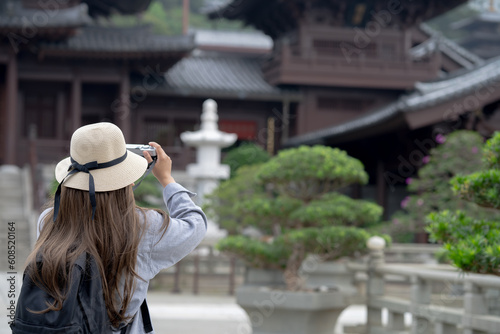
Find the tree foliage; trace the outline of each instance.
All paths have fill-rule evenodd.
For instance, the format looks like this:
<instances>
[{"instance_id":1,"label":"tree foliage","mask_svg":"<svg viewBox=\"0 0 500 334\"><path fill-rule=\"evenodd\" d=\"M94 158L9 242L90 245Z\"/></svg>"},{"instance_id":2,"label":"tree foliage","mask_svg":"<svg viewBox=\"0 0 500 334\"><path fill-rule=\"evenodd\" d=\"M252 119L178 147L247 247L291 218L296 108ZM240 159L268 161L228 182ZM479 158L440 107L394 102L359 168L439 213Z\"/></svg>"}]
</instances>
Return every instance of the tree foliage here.
<instances>
[{"instance_id":1,"label":"tree foliage","mask_svg":"<svg viewBox=\"0 0 500 334\"><path fill-rule=\"evenodd\" d=\"M114 26L126 26L151 25L154 33L164 35L178 35L182 34L182 22L183 14L182 1L174 0L154 0L145 12L139 15L125 15L115 14L111 16L110 21ZM243 30L242 23L237 21L230 21L225 19L209 20L205 14L200 13L201 0L190 0L190 11L189 24L190 28L205 29Z\"/></svg>"},{"instance_id":2,"label":"tree foliage","mask_svg":"<svg viewBox=\"0 0 500 334\"><path fill-rule=\"evenodd\" d=\"M335 191L352 184L366 184L368 181L368 176L361 162L347 155L347 153L336 148L332 148L318 145L312 147L302 146L295 149L283 150L273 159L263 166L259 172L258 177L262 182L273 185L277 191L287 196L300 199L306 203L325 194Z\"/></svg>"},{"instance_id":3,"label":"tree foliage","mask_svg":"<svg viewBox=\"0 0 500 334\"><path fill-rule=\"evenodd\" d=\"M242 167L236 171L235 177L222 183L210 197L211 201L207 208L219 221L223 227L229 226L233 232L240 231L243 227L252 226L260 230L264 235L260 240L238 235L230 236L220 241L217 247L222 251L234 254L245 260L248 265L260 268L283 269L288 289L295 290L300 289L299 268L306 255L311 253L318 254L325 259L334 260L346 256L353 256L366 252L366 242L371 235L362 228L380 222L382 208L371 202L351 199L339 193L342 188L354 183L364 184L369 180L361 162L347 155L344 151L323 146L303 147L284 150L263 164Z\"/></svg>"},{"instance_id":4,"label":"tree foliage","mask_svg":"<svg viewBox=\"0 0 500 334\"><path fill-rule=\"evenodd\" d=\"M483 170L466 175L457 175L451 181L454 193L461 199L472 202L487 209L490 214L488 218L480 218L462 210L446 210L428 215L429 225L427 229L433 240L443 243L448 257L454 265L464 271L500 275L500 222L498 218L498 209L500 209L499 193L500 171L498 163L500 159L500 133L496 133L484 146L483 163Z\"/></svg>"},{"instance_id":5,"label":"tree foliage","mask_svg":"<svg viewBox=\"0 0 500 334\"><path fill-rule=\"evenodd\" d=\"M250 201L256 198L262 197L264 193L264 188L258 183L255 175L260 165L252 165L250 166L243 166L238 169L233 178L223 182L216 188L212 194L206 196L207 203L204 208L209 217L217 220L220 227L227 230L228 234L232 235L241 233L244 226L243 222L246 217L242 213L241 205Z\"/></svg>"},{"instance_id":6,"label":"tree foliage","mask_svg":"<svg viewBox=\"0 0 500 334\"><path fill-rule=\"evenodd\" d=\"M267 162L270 158L270 154L260 146L254 143L246 142L235 148L229 150L222 161L222 163L230 166L231 178L235 175L237 170L241 167L251 165Z\"/></svg>"},{"instance_id":7,"label":"tree foliage","mask_svg":"<svg viewBox=\"0 0 500 334\"><path fill-rule=\"evenodd\" d=\"M481 156L483 144L483 139L476 131L460 130L452 133L447 136L439 135L435 138L437 146L430 150L429 156L425 156L422 160L423 165L418 172L418 177L407 179L407 188L410 193L400 204L403 210L394 214L388 229L396 241L412 241L415 234L424 233L426 224L426 216L430 213L445 210L454 211L460 209L477 218L486 217L492 214L474 204L457 197L451 187L449 182L453 177L478 171L483 167L483 161Z\"/></svg>"}]
</instances>

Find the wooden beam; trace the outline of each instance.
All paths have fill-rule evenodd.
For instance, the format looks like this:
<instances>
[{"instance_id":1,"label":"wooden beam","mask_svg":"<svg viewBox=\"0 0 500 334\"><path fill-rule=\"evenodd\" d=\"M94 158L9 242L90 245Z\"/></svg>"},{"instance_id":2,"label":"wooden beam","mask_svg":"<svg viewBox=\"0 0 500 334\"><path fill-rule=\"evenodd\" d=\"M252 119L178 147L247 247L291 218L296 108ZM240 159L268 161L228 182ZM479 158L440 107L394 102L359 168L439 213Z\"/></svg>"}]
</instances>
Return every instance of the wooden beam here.
<instances>
[{"instance_id":1,"label":"wooden beam","mask_svg":"<svg viewBox=\"0 0 500 334\"><path fill-rule=\"evenodd\" d=\"M120 73L113 72L99 73L91 73L85 72L87 73L81 73L81 78L82 82L104 83L119 83L122 77L121 77Z\"/></svg>"},{"instance_id":2,"label":"wooden beam","mask_svg":"<svg viewBox=\"0 0 500 334\"><path fill-rule=\"evenodd\" d=\"M41 69L40 67L24 67L19 69L19 80L34 81L68 82L72 82L75 75L74 70L70 67L53 67ZM117 70L112 71L103 69L104 70L97 72L94 68L94 70L83 72L79 74L81 82L108 83L119 83L121 79L121 75Z\"/></svg>"},{"instance_id":3,"label":"wooden beam","mask_svg":"<svg viewBox=\"0 0 500 334\"><path fill-rule=\"evenodd\" d=\"M491 85L487 86L484 86L467 95L452 99L444 103L439 103L424 109L411 112L407 112L404 114L407 122L410 129L418 129L426 126L443 122L447 123L453 128L457 128L461 126L462 121L458 119L460 115L480 109L489 104L500 100L500 89Z\"/></svg>"},{"instance_id":4,"label":"wooden beam","mask_svg":"<svg viewBox=\"0 0 500 334\"><path fill-rule=\"evenodd\" d=\"M53 82L56 81L61 82L59 81L70 82L72 79L73 75L70 71L66 72L56 72L40 71L38 70L34 71L26 69L20 69L19 74L19 80L34 81L42 81L46 82L49 81Z\"/></svg>"}]
</instances>

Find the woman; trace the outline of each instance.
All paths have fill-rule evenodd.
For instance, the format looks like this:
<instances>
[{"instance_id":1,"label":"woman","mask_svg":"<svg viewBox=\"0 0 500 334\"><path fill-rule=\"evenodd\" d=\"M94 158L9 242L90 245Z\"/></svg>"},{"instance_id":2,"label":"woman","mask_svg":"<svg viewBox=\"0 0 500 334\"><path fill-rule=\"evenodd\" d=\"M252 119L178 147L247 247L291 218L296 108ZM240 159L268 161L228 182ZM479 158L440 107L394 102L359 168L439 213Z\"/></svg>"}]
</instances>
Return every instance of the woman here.
<instances>
[{"instance_id":1,"label":"woman","mask_svg":"<svg viewBox=\"0 0 500 334\"><path fill-rule=\"evenodd\" d=\"M206 232L206 218L202 210L191 201L193 194L175 182L171 174L171 159L156 142L148 143L156 149L157 159L152 171L163 188L163 198L170 215L158 210L148 210L136 206L132 190L133 184L143 175L152 159L148 152L144 152L144 158L126 150L123 134L118 127L110 123L98 123L79 128L72 136L70 151L71 157L63 160L56 166L56 176L61 188L56 195L54 207L44 211L39 218L39 238L28 260L32 266L36 264L37 257L43 257L43 270L32 272L32 280L40 283L55 300L48 310L59 310L65 297L64 288L69 279L67 268L71 266L82 253L86 252L93 256L101 274L104 299L109 318L114 331L125 323L130 323L126 333L144 333L142 316L139 310L146 296L149 282L160 270L170 267L187 255L200 243Z\"/></svg>"}]
</instances>

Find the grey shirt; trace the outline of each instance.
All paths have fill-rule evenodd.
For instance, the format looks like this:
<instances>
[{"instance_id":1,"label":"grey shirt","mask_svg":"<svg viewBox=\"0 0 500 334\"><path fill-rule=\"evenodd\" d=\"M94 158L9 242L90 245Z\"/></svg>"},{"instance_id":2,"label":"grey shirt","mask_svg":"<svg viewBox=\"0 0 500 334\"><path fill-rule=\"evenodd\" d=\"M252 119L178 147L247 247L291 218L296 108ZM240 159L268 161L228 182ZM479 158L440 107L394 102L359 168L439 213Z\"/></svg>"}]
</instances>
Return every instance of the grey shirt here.
<instances>
[{"instance_id":1,"label":"grey shirt","mask_svg":"<svg viewBox=\"0 0 500 334\"><path fill-rule=\"evenodd\" d=\"M163 190L163 198L169 213L170 219L169 225L163 237L160 230L163 222L163 217L156 211L147 211L147 228L139 245L136 273L146 281L137 280L137 286L127 311L127 315L136 315L127 333L134 334L143 334L144 330L140 307L146 296L150 280L163 269L170 267L187 255L200 243L205 235L207 227L207 219L203 212L191 199L195 194L187 190L178 183L170 183ZM41 214L38 223L38 235L41 228L43 217L52 209L48 209Z\"/></svg>"}]
</instances>

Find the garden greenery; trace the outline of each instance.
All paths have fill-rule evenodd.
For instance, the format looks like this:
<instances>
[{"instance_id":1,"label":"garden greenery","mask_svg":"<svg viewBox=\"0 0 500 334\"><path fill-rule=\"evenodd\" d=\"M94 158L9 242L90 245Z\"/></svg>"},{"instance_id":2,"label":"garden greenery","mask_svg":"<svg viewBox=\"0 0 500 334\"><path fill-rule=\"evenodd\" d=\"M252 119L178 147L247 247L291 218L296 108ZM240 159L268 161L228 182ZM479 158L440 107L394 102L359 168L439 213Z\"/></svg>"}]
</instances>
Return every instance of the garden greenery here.
<instances>
[{"instance_id":1,"label":"garden greenery","mask_svg":"<svg viewBox=\"0 0 500 334\"><path fill-rule=\"evenodd\" d=\"M500 222L498 218L498 209L500 209L500 164L500 133L496 133L493 137L485 143L483 150L483 170L466 175L457 175L451 181L453 191L459 198L476 204L487 209L490 214L488 218L481 218L475 217L462 210L445 210L438 213L433 213L428 216L429 225L425 229L430 233L432 240L444 243L444 248L448 257L453 264L463 271L488 274L500 275Z\"/></svg>"},{"instance_id":2,"label":"garden greenery","mask_svg":"<svg viewBox=\"0 0 500 334\"><path fill-rule=\"evenodd\" d=\"M411 193L401 203L401 210L393 215L390 224L384 226L385 231L391 235L396 242L414 242L417 235L423 238L425 233L426 217L430 213L445 210L455 211L459 209L476 218L486 218L491 217L491 213L479 207L474 203L465 200L456 196L450 185L450 181L453 177L480 171L483 167L482 153L483 149L483 137L476 132L467 130L458 130L446 136L440 135L436 136L436 147L430 150L429 155L422 158L422 166L418 171L418 177L407 179L407 190Z\"/></svg>"},{"instance_id":3,"label":"garden greenery","mask_svg":"<svg viewBox=\"0 0 500 334\"><path fill-rule=\"evenodd\" d=\"M270 158L270 154L260 146L256 144L247 142L243 142L240 146L230 149L224 157L222 163L230 166L230 174L232 178L235 175L237 170L241 167L267 162Z\"/></svg>"},{"instance_id":4,"label":"garden greenery","mask_svg":"<svg viewBox=\"0 0 500 334\"><path fill-rule=\"evenodd\" d=\"M299 276L299 269L302 262L308 254L316 254L326 260L334 260L348 256L352 257L367 252L366 242L371 235L363 228L379 223L382 215L382 207L368 201L352 199L340 193L348 186L355 183L366 184L369 178L361 162L338 149L322 146L302 147L282 150L277 156L262 164L240 167L233 178L222 183L209 198L209 203L206 207L208 213L217 218L221 226L233 234L219 242L217 246L219 250L236 255L241 258L250 266L258 268L283 270L288 290L298 290L302 288ZM252 238L240 235L244 228L250 226L257 228L263 235L259 238Z\"/></svg>"}]
</instances>

